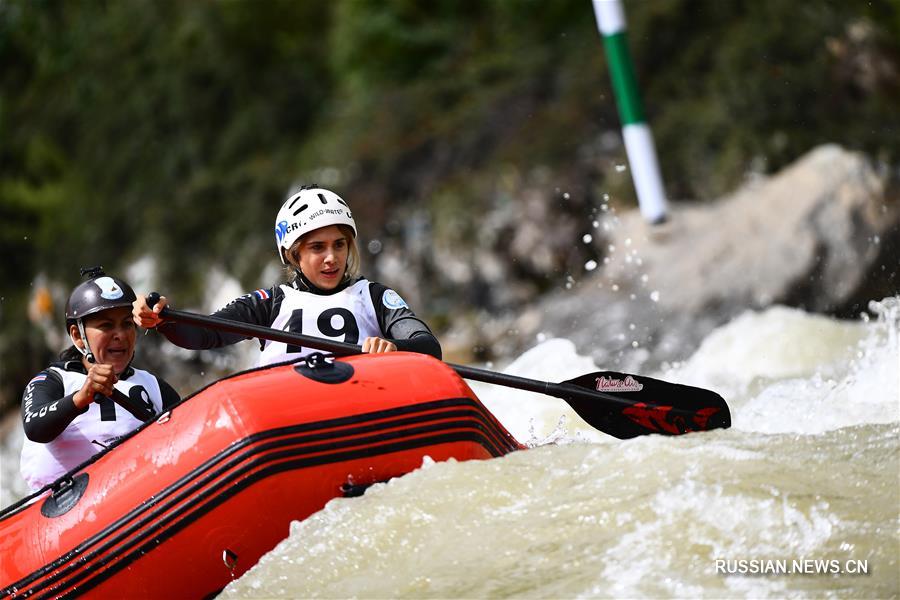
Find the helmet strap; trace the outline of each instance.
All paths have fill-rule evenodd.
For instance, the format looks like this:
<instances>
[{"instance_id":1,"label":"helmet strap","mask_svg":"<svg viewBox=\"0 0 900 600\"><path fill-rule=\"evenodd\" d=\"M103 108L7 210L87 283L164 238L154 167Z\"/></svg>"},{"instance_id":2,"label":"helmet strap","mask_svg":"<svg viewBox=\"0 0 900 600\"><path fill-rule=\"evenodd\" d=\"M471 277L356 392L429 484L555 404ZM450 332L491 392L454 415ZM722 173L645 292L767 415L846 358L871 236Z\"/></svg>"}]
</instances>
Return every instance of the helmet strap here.
<instances>
[{"instance_id":1,"label":"helmet strap","mask_svg":"<svg viewBox=\"0 0 900 600\"><path fill-rule=\"evenodd\" d=\"M308 292L318 288L313 285L311 281L310 282L298 267L294 267L294 277L293 284L295 288L301 291L306 291Z\"/></svg>"},{"instance_id":2,"label":"helmet strap","mask_svg":"<svg viewBox=\"0 0 900 600\"><path fill-rule=\"evenodd\" d=\"M84 348L80 348L75 342L75 338L71 338L75 347L90 364L96 362L95 358L90 348L82 319L77 319L76 323L84 345Z\"/></svg>"}]
</instances>

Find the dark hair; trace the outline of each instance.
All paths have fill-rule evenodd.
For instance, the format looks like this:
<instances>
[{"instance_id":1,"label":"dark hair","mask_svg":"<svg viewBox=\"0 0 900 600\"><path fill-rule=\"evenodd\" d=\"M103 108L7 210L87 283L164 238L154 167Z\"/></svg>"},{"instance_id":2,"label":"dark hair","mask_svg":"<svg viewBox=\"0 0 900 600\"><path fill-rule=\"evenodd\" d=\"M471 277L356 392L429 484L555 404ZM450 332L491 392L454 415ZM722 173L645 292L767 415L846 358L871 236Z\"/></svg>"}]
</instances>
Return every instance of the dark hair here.
<instances>
[{"instance_id":1,"label":"dark hair","mask_svg":"<svg viewBox=\"0 0 900 600\"><path fill-rule=\"evenodd\" d=\"M83 356L79 350L73 345L63 350L59 355L59 359L66 362L70 361L75 360L80 362Z\"/></svg>"}]
</instances>

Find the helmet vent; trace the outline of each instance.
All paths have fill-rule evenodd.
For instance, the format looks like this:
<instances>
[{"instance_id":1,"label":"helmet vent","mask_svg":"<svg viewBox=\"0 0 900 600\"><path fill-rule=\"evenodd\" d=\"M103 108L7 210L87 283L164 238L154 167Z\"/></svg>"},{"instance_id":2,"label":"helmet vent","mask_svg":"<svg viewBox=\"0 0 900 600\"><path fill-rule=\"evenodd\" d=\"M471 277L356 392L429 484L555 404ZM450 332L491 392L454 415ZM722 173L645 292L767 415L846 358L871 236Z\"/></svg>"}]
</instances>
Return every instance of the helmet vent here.
<instances>
[{"instance_id":1,"label":"helmet vent","mask_svg":"<svg viewBox=\"0 0 900 600\"><path fill-rule=\"evenodd\" d=\"M296 216L300 213L308 208L308 204L303 205L293 212L293 215Z\"/></svg>"},{"instance_id":2,"label":"helmet vent","mask_svg":"<svg viewBox=\"0 0 900 600\"><path fill-rule=\"evenodd\" d=\"M322 193L318 193L317 195L320 200L322 204L327 204L327 200Z\"/></svg>"}]
</instances>

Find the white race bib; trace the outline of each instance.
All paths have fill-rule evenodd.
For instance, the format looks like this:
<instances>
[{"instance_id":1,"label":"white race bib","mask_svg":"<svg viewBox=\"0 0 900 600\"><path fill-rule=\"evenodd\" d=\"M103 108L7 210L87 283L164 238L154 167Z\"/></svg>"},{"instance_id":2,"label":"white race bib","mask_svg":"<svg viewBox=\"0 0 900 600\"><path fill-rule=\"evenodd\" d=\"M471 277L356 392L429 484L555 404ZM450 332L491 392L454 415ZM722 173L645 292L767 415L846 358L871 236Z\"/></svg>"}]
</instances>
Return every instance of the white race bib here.
<instances>
[{"instance_id":1,"label":"white race bib","mask_svg":"<svg viewBox=\"0 0 900 600\"><path fill-rule=\"evenodd\" d=\"M280 286L285 295L275 318L271 326L276 329L357 345L367 337L383 337L378 323L367 280L360 281L332 295L320 295L302 291L286 285ZM314 348L302 347L281 342L266 341L258 362L259 366L295 359L319 350Z\"/></svg>"},{"instance_id":2,"label":"white race bib","mask_svg":"<svg viewBox=\"0 0 900 600\"><path fill-rule=\"evenodd\" d=\"M53 481L115 441L140 426L142 422L121 406L110 399L104 398L100 403L92 402L85 413L78 415L59 436L48 443L38 443L24 438L20 465L21 473L32 489L36 490ZM127 379L120 379L113 387L135 401L147 405L151 405L156 415L162 412L162 399L158 380L151 374L142 370L134 369L134 374ZM86 378L84 373L49 367L62 378L65 396L80 390ZM45 413L55 409L55 402L36 412L26 412L25 420L44 418Z\"/></svg>"}]
</instances>

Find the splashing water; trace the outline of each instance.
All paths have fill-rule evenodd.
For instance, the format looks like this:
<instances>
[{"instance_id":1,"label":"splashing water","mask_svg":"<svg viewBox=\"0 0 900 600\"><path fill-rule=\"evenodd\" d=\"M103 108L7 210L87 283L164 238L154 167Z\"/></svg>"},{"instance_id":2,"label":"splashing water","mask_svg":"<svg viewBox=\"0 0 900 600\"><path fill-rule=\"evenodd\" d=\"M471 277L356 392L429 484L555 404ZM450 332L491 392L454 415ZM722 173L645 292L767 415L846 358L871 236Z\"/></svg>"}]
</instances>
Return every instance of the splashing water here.
<instances>
[{"instance_id":1,"label":"splashing water","mask_svg":"<svg viewBox=\"0 0 900 600\"><path fill-rule=\"evenodd\" d=\"M656 375L666 380L715 389L730 402L734 428L677 437L648 436L626 441L613 440L586 426L562 401L503 388L472 385L478 395L516 437L534 448L489 461L432 463L390 483L373 486L362 498L335 500L309 519L292 525L290 536L221 594L225 598L292 597L360 598L589 597L897 597L900 593L898 510L900 506L900 351L899 347L900 299L892 297L869 306L875 318L843 322L780 307L745 314L712 333L691 358ZM505 372L558 381L598 369L566 340L548 340L518 358ZM741 565L785 565L785 572L741 572ZM816 564L826 564L836 572L814 574ZM868 574L855 574L853 565L865 565Z\"/></svg>"}]
</instances>

